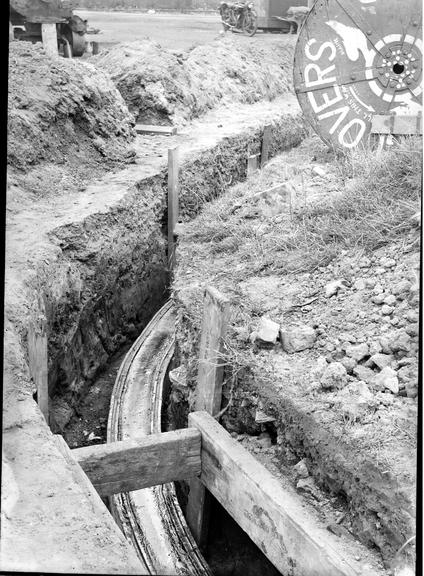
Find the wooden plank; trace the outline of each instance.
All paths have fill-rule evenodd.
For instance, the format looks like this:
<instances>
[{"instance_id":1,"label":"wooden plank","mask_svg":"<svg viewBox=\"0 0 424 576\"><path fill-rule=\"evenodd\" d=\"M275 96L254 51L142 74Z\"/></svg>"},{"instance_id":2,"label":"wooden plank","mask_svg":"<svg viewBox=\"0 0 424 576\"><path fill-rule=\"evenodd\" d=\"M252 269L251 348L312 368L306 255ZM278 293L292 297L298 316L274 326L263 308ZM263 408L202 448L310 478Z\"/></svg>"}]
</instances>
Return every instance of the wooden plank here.
<instances>
[{"instance_id":1,"label":"wooden plank","mask_svg":"<svg viewBox=\"0 0 424 576\"><path fill-rule=\"evenodd\" d=\"M199 432L195 429L185 429L162 433L149 435L136 440L128 440L79 448L72 450L72 455L84 471L100 495L104 496L137 490L156 485L197 476L200 472L200 449L201 437Z\"/></svg>"},{"instance_id":2,"label":"wooden plank","mask_svg":"<svg viewBox=\"0 0 424 576\"><path fill-rule=\"evenodd\" d=\"M227 327L229 312L229 300L214 287L208 286L205 290L203 315L199 357L199 363L197 379L197 395L195 404L196 410L205 410L212 414L216 414L221 408L223 374L224 370L223 357L223 339Z\"/></svg>"},{"instance_id":3,"label":"wooden plank","mask_svg":"<svg viewBox=\"0 0 424 576\"><path fill-rule=\"evenodd\" d=\"M177 132L177 127L173 126L148 125L145 124L136 124L135 129L138 134L150 134L171 135L175 135Z\"/></svg>"},{"instance_id":4,"label":"wooden plank","mask_svg":"<svg viewBox=\"0 0 424 576\"><path fill-rule=\"evenodd\" d=\"M58 43L57 32L55 23L42 23L41 26L42 41L44 49L49 55L58 57Z\"/></svg>"},{"instance_id":5,"label":"wooden plank","mask_svg":"<svg viewBox=\"0 0 424 576\"><path fill-rule=\"evenodd\" d=\"M169 270L172 271L175 266L176 260L174 229L178 219L178 202L179 184L178 180L179 170L179 151L177 146L168 150L168 262Z\"/></svg>"},{"instance_id":6,"label":"wooden plank","mask_svg":"<svg viewBox=\"0 0 424 576\"><path fill-rule=\"evenodd\" d=\"M214 288L209 286L205 290L205 297L200 345L195 410L205 410L214 416L221 409L223 374L224 370L222 354L222 345L227 326L229 313L229 300ZM189 484L190 489L186 512L186 516L188 524L196 541L200 547L205 547L207 540L210 502L209 495L198 479L192 479Z\"/></svg>"},{"instance_id":7,"label":"wooden plank","mask_svg":"<svg viewBox=\"0 0 424 576\"><path fill-rule=\"evenodd\" d=\"M40 316L36 322L30 321L28 328L28 345L29 367L30 374L33 380L37 393L37 403L47 423L49 423L49 402L48 379L48 345L46 331L46 322L45 318Z\"/></svg>"},{"instance_id":8,"label":"wooden plank","mask_svg":"<svg viewBox=\"0 0 424 576\"><path fill-rule=\"evenodd\" d=\"M221 425L206 412L189 413L189 425L198 428L202 435L201 468L200 480L231 515L281 573L296 576L359 576L360 572L355 569L329 545L330 535L316 525L312 519L303 512L299 503L294 504L294 497L284 489L278 480L247 451L235 441Z\"/></svg>"},{"instance_id":9,"label":"wooden plank","mask_svg":"<svg viewBox=\"0 0 424 576\"><path fill-rule=\"evenodd\" d=\"M271 124L269 124L264 126L261 149L261 156L260 165L262 169L268 161L269 157L269 153L271 141Z\"/></svg>"},{"instance_id":10,"label":"wooden plank","mask_svg":"<svg viewBox=\"0 0 424 576\"><path fill-rule=\"evenodd\" d=\"M258 170L258 154L254 154L256 155L251 155L248 157L247 170L247 174L248 176L252 174Z\"/></svg>"},{"instance_id":11,"label":"wooden plank","mask_svg":"<svg viewBox=\"0 0 424 576\"><path fill-rule=\"evenodd\" d=\"M422 125L422 114L412 115L378 114L377 114L372 116L371 133L376 134L415 135L413 134L422 135L423 132Z\"/></svg>"}]
</instances>

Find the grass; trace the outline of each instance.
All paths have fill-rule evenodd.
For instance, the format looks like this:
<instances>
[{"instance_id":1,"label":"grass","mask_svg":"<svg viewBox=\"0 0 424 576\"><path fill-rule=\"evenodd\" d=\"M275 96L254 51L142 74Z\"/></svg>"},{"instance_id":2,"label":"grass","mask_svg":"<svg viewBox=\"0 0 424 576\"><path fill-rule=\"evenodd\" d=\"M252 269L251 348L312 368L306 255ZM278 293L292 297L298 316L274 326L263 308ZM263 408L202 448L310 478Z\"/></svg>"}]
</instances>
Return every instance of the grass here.
<instances>
[{"instance_id":1,"label":"grass","mask_svg":"<svg viewBox=\"0 0 424 576\"><path fill-rule=\"evenodd\" d=\"M206 208L200 216L189 225L188 234L183 243L182 250L196 259L198 253L199 276L206 278L223 268L237 281L237 275L245 278L251 275L308 272L326 265L343 250L356 248L366 253L401 239L416 226L411 217L420 209L421 187L421 144L412 138L393 146L391 150L371 154L369 150L356 151L347 158L328 165L328 173L318 193L311 195L310 190L305 191L310 183L310 155L304 145L298 153L293 152L293 163L284 164L277 158L263 171L247 183L236 186ZM291 218L287 207L272 213L273 203L279 208L274 198L269 205L254 194L264 188L286 181L293 183L298 192Z\"/></svg>"}]
</instances>

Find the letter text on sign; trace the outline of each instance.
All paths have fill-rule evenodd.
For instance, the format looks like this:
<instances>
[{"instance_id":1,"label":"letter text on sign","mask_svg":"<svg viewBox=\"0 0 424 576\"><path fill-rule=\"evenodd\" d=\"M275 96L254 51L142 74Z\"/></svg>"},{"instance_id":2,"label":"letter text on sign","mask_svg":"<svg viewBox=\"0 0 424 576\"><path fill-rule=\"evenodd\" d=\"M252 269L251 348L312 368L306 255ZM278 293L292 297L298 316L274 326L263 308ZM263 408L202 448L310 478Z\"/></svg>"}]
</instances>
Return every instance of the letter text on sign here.
<instances>
[{"instance_id":1,"label":"letter text on sign","mask_svg":"<svg viewBox=\"0 0 424 576\"><path fill-rule=\"evenodd\" d=\"M308 87L317 86L321 84L327 84L331 82L336 82L336 77L329 77L325 78L326 75L331 73L336 69L335 65L332 65L323 70L319 66L315 64L308 64L305 68L304 74L305 80L305 86ZM312 72L312 78L311 76Z\"/></svg>"},{"instance_id":2,"label":"letter text on sign","mask_svg":"<svg viewBox=\"0 0 424 576\"><path fill-rule=\"evenodd\" d=\"M336 55L336 50L335 45L331 42L325 42L321 44L316 54L312 54L310 50L311 46L318 41L315 39L310 39L305 46L305 54L307 58L314 62L320 59L322 55L326 48L328 48L332 51L328 59L330 62L333 61Z\"/></svg>"},{"instance_id":3,"label":"letter text on sign","mask_svg":"<svg viewBox=\"0 0 424 576\"><path fill-rule=\"evenodd\" d=\"M326 92L319 94L315 94L312 92L308 92L307 95L313 109L315 113L321 112L325 109L329 107L343 99L343 96L339 87L335 86L330 88L330 90L334 90L335 97L329 99L328 92ZM323 100L323 104L318 104L315 99L319 96L321 96Z\"/></svg>"}]
</instances>

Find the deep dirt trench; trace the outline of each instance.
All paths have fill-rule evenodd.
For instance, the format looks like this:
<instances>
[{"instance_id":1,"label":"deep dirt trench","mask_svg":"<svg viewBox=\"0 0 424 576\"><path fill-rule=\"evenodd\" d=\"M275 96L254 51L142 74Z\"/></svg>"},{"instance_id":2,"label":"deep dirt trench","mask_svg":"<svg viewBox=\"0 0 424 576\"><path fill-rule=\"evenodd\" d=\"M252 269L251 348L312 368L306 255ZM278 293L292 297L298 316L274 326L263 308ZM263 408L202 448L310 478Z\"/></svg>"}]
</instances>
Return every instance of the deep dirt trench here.
<instances>
[{"instance_id":1,"label":"deep dirt trench","mask_svg":"<svg viewBox=\"0 0 424 576\"><path fill-rule=\"evenodd\" d=\"M136 183L119 205L104 213L94 214L82 221L58 227L49 236L61 248L61 257L53 274L48 275L47 268L42 279L45 311L50 327L49 354L50 360L49 373L51 404L51 427L54 432L62 434L71 448L104 443L111 395L118 369L131 344L168 297L169 274L166 261L165 223L166 219L166 173ZM226 140L222 144L183 166L180 177L181 219L189 219L199 211L203 203L223 192L229 184L246 177L245 157L248 151L260 150L260 131L247 133ZM263 554L222 508L215 501L212 507L210 536L205 555L216 576L247 575L257 573L278 574ZM304 135L303 129L296 119L291 127L286 119L274 123L271 155L299 143Z\"/></svg>"}]
</instances>

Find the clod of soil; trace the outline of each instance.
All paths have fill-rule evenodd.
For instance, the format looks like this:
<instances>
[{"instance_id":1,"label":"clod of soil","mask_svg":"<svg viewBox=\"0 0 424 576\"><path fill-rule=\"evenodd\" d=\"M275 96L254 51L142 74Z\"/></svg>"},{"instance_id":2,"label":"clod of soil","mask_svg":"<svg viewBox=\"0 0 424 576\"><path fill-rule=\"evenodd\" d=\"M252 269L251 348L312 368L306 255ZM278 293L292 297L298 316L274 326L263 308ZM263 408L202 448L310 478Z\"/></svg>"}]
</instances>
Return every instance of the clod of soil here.
<instances>
[{"instance_id":1,"label":"clod of soil","mask_svg":"<svg viewBox=\"0 0 424 576\"><path fill-rule=\"evenodd\" d=\"M109 76L86 61L75 59L54 58L47 54L40 44L19 41L9 43L8 163L11 168L10 176L17 178L23 188L38 195L44 195L49 191L66 190L72 185L81 186L81 179L92 178L95 173L103 173L107 169L133 160L134 152L130 146L135 136L134 119L128 110L124 101Z\"/></svg>"},{"instance_id":2,"label":"clod of soil","mask_svg":"<svg viewBox=\"0 0 424 576\"><path fill-rule=\"evenodd\" d=\"M290 90L292 72L293 40L284 38L270 51L241 37L220 39L210 44L196 47L188 53L177 53L163 48L158 44L149 40L119 44L90 59L97 67L109 73L131 110L143 123L184 123L191 118L201 115L216 106L231 102L251 103L266 99L272 99Z\"/></svg>"}]
</instances>

